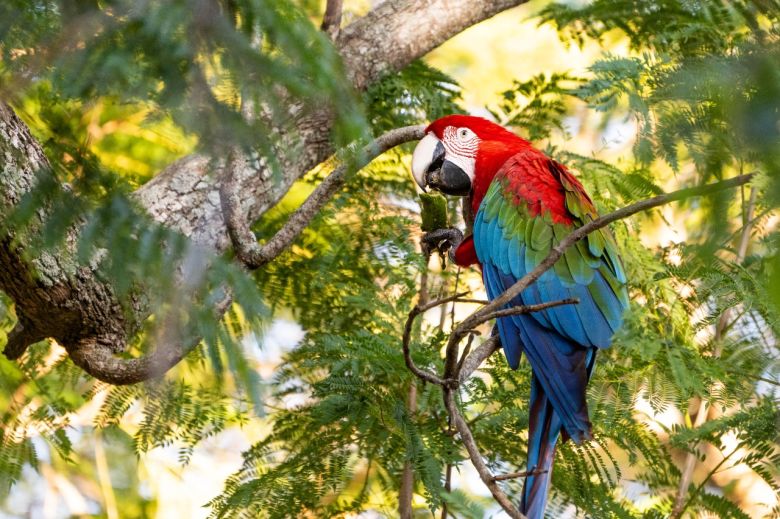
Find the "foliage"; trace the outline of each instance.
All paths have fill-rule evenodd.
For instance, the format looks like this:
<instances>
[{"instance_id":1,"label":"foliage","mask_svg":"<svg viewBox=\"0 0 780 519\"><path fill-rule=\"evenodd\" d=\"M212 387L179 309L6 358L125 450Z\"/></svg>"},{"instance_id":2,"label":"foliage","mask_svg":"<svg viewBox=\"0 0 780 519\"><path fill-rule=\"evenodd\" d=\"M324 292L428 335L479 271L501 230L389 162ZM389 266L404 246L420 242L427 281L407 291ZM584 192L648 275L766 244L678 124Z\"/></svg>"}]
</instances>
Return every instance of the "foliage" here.
<instances>
[{"instance_id":1,"label":"foliage","mask_svg":"<svg viewBox=\"0 0 780 519\"><path fill-rule=\"evenodd\" d=\"M279 117L289 95L309 111L324 106L337 112L336 144L343 144L368 127L374 133L464 110L455 80L419 61L371 86L360 99L347 88L334 49L295 7L272 1L219 2L216 13L184 0L167 5L152 1L145 13L126 2L78 3L12 2L0 7L0 79L44 145L54 171L3 224L26 234L41 251L58 248L71 225L85 226L73 262L101 262L100 272L129 305L140 293L154 311L131 352L147 351L164 323L174 316L187 336L206 338L164 381L112 389L85 377L53 344L38 343L19 365L1 359L0 479L3 493L40 461L35 442L40 438L66 461L78 456L69 419L92 402L103 401L92 422L110 435L125 429L133 409L142 414L137 429L124 440L138 453L173 444L186 464L202 441L234 425L267 424L221 491L204 497L214 517L341 516L367 510L394 515L403 465L412 462L418 492L431 512L445 505L459 517L481 517L495 509L470 488L445 491L447 465L461 471L470 462L449 427L438 388L418 384L415 411L408 402L412 378L402 359L400 337L428 266L417 250L419 227L406 150L390 152L352 178L286 253L250 276L226 258L206 255L184 237L152 223L135 206L130 192L166 163L192 149L218 154L230 143L268 152L263 122L248 122L241 116L239 99ZM773 213L780 198L780 90L778 5L772 1L633 2L597 0L581 7L555 3L541 11L539 21L553 23L572 44L618 36L629 41L630 54L602 56L585 75L551 74L514 82L490 108L495 118L535 141L555 136L575 110L638 123L632 158L616 164L549 146L548 151L577 172L602 214L668 189L759 170L759 197L750 212L750 193L683 202L688 240L660 247L642 240L657 225L659 213L619 222L612 228L621 246L631 290L631 308L612 348L601 353L588 396L596 441L579 447L566 442L558 449L550 516L573 510L585 517L657 518L669 516L679 481L678 456L707 444L708 478L695 481L685 496L689 514L747 517L732 492L712 479L718 470L742 463L778 492L778 420L780 245ZM509 371L501 355L493 355L459 392L459 404L491 469L497 473L525 470L529 367ZM291 314L307 333L302 343L287 354L271 379L262 381L240 339L256 334L276 316ZM417 365L439 369L451 319L447 307L429 311L411 344ZM327 165L301 180L254 228L260 241L271 237L327 170ZM480 274L431 268L427 275L430 298L452 295ZM711 403L712 419L695 429L687 407L702 398ZM237 303L221 322L209 314L228 286ZM181 263L191 266L195 283L180 291L176 276ZM0 313L4 331L15 321L11 301L2 299ZM752 228L744 261L736 253L744 228ZM45 61L21 50L39 46L56 51ZM521 479L501 483L512 498L519 499ZM727 308L733 309L727 328L718 336L713 331ZM659 416L679 409L682 423L667 425ZM108 138L96 139L95 127L122 127ZM629 485L639 487L646 500L628 494ZM90 23L105 24L105 30L89 33ZM43 206L48 217L34 220Z\"/></svg>"}]
</instances>

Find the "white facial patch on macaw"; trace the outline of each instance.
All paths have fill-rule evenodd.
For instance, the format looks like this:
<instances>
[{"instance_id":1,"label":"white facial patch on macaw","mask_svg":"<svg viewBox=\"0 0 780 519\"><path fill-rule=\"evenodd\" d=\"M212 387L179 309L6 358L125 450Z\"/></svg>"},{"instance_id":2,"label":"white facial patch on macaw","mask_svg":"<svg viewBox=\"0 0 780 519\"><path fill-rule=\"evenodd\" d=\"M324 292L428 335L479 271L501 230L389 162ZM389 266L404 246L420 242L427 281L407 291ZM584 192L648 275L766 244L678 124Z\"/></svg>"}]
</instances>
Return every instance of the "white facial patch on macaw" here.
<instances>
[{"instance_id":1,"label":"white facial patch on macaw","mask_svg":"<svg viewBox=\"0 0 780 519\"><path fill-rule=\"evenodd\" d=\"M426 180L425 178L426 170L430 164L437 145L440 141L433 133L429 133L416 145L412 158L412 173L415 180L420 187L425 189Z\"/></svg>"},{"instance_id":2,"label":"white facial patch on macaw","mask_svg":"<svg viewBox=\"0 0 780 519\"><path fill-rule=\"evenodd\" d=\"M469 179L473 182L475 175L475 169L476 157L480 141L479 137L470 129L465 127L457 128L453 126L449 126L444 129L442 142L446 151L446 159L460 168L468 175Z\"/></svg>"}]
</instances>

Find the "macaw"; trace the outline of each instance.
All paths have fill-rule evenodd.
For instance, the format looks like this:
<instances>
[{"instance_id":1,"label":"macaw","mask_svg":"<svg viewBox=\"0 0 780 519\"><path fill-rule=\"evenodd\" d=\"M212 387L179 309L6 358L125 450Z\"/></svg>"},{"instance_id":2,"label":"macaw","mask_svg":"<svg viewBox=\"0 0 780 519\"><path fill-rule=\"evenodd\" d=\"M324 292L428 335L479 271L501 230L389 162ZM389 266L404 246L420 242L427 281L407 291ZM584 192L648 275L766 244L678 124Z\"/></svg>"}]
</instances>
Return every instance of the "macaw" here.
<instances>
[{"instance_id":1,"label":"macaw","mask_svg":"<svg viewBox=\"0 0 780 519\"><path fill-rule=\"evenodd\" d=\"M580 182L564 167L510 131L483 118L452 114L432 122L412 154L412 175L421 189L431 188L449 195L470 197L468 206L474 218L472 234L464 239L459 229L447 229L429 233L428 240L448 248L453 261L463 267L479 263L489 300L495 298L538 265L554 246L574 229L598 217L597 210ZM498 318L496 326L509 367L516 369L524 351L532 369L527 470L519 509L531 519L543 518L557 442L560 435L579 443L592 438L586 399L586 386L593 370L597 349L608 347L628 305L626 276L613 235L605 228L595 231L569 248L554 266L512 301L511 306L577 298L578 304L557 306L539 312Z\"/></svg>"}]
</instances>

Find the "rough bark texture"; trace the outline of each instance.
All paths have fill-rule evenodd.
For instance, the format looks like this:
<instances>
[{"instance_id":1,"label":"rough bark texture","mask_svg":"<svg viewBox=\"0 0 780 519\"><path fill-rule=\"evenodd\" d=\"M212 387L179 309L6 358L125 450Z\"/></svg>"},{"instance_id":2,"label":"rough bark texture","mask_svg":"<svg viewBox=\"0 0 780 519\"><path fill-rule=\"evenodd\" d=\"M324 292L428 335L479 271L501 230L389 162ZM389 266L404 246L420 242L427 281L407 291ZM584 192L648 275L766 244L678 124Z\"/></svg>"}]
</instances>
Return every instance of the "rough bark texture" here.
<instances>
[{"instance_id":1,"label":"rough bark texture","mask_svg":"<svg viewBox=\"0 0 780 519\"><path fill-rule=\"evenodd\" d=\"M342 29L336 44L344 60L345 69L357 89L362 90L385 75L400 69L426 54L451 37L467 28L504 10L522 4L528 0L437 0L429 2L407 1L385 1L367 15ZM221 212L218 186L206 157L193 155L175 162L138 190L138 199L155 219L188 235L198 242L223 250L230 244ZM250 220L255 220L284 195L294 182L334 152L328 137L332 122L330 114L320 113L295 119L288 128L279 130L282 137L283 177L277 185L270 185L269 176L263 168L255 169L248 168L237 172L243 206Z\"/></svg>"},{"instance_id":2,"label":"rough bark texture","mask_svg":"<svg viewBox=\"0 0 780 519\"><path fill-rule=\"evenodd\" d=\"M25 256L35 230L45 215L45 208L41 208L30 223L28 232L22 236L10 229L0 230L0 288L14 300L19 323L9 335L5 353L10 358L18 358L28 345L48 337L54 338L71 352L83 347L98 347L109 352L118 352L124 348L127 336L136 330L136 323L127 320L110 287L97 281L89 267L78 266L70 246L75 242L74 229L67 238L66 247L55 254L45 252L29 260ZM7 105L0 103L0 156L3 171L0 177L0 203L4 210L18 203L22 197L35 183L37 174L47 174L50 166L39 145L30 134L29 130Z\"/></svg>"},{"instance_id":3,"label":"rough bark texture","mask_svg":"<svg viewBox=\"0 0 780 519\"><path fill-rule=\"evenodd\" d=\"M54 338L68 349L74 361L97 378L114 383L129 383L160 374L177 362L186 347L171 345L143 359L119 359L111 354L123 349L146 315L142 304L135 304L129 316L120 306L109 287L97 281L88 267L78 267L67 252L58 255L42 254L28 262L25 258L25 243L10 230L0 231L0 288L15 301L19 325L11 332L5 352L9 357L18 357L29 344L48 337ZM362 90L385 75L403 67L466 28L509 8L522 4L527 0L434 0L430 2L411 0L389 0L380 4L367 15L339 31L336 45L343 58L347 74L357 89ZM136 192L136 199L158 222L183 232L196 242L216 251L226 250L230 243L222 215L218 182L207 157L195 154L175 162ZM282 197L296 180L334 152L329 137L333 119L328 112L302 113L299 106L291 106L288 125L274 130L281 137L278 152L283 171L282 178L273 183L262 161L244 161L244 166L235 172L241 208L249 220L256 220ZM36 170L47 170L48 164L39 145L8 106L0 103L0 205L9 208L34 184Z\"/></svg>"}]
</instances>

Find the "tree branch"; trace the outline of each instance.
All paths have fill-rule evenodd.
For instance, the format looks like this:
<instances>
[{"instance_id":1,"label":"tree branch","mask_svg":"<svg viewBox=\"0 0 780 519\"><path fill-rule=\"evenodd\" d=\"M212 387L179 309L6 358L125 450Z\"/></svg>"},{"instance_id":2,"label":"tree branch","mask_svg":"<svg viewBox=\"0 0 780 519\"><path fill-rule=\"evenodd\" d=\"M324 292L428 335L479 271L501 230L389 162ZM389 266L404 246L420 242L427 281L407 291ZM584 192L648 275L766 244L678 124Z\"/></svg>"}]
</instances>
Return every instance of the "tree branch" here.
<instances>
[{"instance_id":1,"label":"tree branch","mask_svg":"<svg viewBox=\"0 0 780 519\"><path fill-rule=\"evenodd\" d=\"M431 0L423 3L418 0L388 0L381 3L369 13L341 30L336 43L347 67L348 73L356 88L360 90L389 73L400 69L434 49L461 31L510 8L523 4L528 0Z\"/></svg>"},{"instance_id":2,"label":"tree branch","mask_svg":"<svg viewBox=\"0 0 780 519\"><path fill-rule=\"evenodd\" d=\"M321 30L327 34L330 38L335 40L337 38L340 28L342 16L343 4L343 0L328 0L327 3L321 26Z\"/></svg>"},{"instance_id":3,"label":"tree branch","mask_svg":"<svg viewBox=\"0 0 780 519\"><path fill-rule=\"evenodd\" d=\"M495 352L501 348L500 340L497 335L491 337L485 341L470 354L466 357L461 366L458 378L460 384L464 383L483 362Z\"/></svg>"},{"instance_id":4,"label":"tree branch","mask_svg":"<svg viewBox=\"0 0 780 519\"><path fill-rule=\"evenodd\" d=\"M575 230L561 240L537 266L489 304L481 308L462 321L452 334L463 334L481 322L484 316L499 310L509 303L518 295L551 268L567 249L589 234L614 222L631 216L639 212L696 196L702 196L744 185L752 179L755 174L745 174L723 181L696 187L683 189L674 192L661 195L635 203L598 218Z\"/></svg>"},{"instance_id":5,"label":"tree branch","mask_svg":"<svg viewBox=\"0 0 780 519\"><path fill-rule=\"evenodd\" d=\"M81 340L73 346L67 348L72 361L92 376L104 382L117 385L128 385L160 377L177 364L200 343L201 337L180 337L181 323L174 317L161 324L160 333L154 350L140 357L130 359L118 357L100 341L100 337L88 337ZM214 307L214 313L218 318L227 310L232 302L232 297L227 296Z\"/></svg>"},{"instance_id":6,"label":"tree branch","mask_svg":"<svg viewBox=\"0 0 780 519\"><path fill-rule=\"evenodd\" d=\"M483 460L470 429L460 413L454 400L453 390L445 389L444 394L445 405L449 414L452 418L453 424L457 430L473 464L483 482L490 491L494 498L509 516L515 519L527 519L526 516L519 512L496 482L495 477L490 471Z\"/></svg>"},{"instance_id":7,"label":"tree branch","mask_svg":"<svg viewBox=\"0 0 780 519\"><path fill-rule=\"evenodd\" d=\"M527 471L517 472L499 475L494 476L493 479L495 481L501 481L520 478L524 478L533 475L537 475L547 473L547 470L533 470Z\"/></svg>"},{"instance_id":8,"label":"tree branch","mask_svg":"<svg viewBox=\"0 0 780 519\"><path fill-rule=\"evenodd\" d=\"M243 159L236 152L232 153L228 164L225 168L219 193L224 219L238 258L250 269L257 269L274 259L286 249L300 234L319 211L345 183L350 172L363 168L373 159L396 146L408 142L421 139L424 135L424 125L414 125L391 130L361 149L357 155L355 161L338 167L326 177L292 215L281 229L262 246L258 244L250 228L248 219L240 210L239 186L237 181L236 172L239 168L236 162Z\"/></svg>"}]
</instances>

